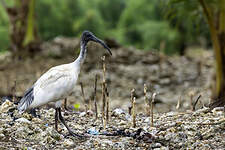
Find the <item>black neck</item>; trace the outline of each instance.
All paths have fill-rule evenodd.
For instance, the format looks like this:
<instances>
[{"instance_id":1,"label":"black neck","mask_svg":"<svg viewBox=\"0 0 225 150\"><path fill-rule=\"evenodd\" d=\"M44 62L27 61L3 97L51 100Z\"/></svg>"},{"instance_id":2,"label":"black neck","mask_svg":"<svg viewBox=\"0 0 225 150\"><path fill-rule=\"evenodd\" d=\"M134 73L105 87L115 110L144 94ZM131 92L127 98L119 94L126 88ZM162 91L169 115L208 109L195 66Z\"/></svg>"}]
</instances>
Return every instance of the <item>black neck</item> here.
<instances>
[{"instance_id":1,"label":"black neck","mask_svg":"<svg viewBox=\"0 0 225 150\"><path fill-rule=\"evenodd\" d=\"M81 41L80 45L81 45L80 49L80 53L78 58L80 63L83 63L85 58L86 58L87 48L87 42Z\"/></svg>"}]
</instances>

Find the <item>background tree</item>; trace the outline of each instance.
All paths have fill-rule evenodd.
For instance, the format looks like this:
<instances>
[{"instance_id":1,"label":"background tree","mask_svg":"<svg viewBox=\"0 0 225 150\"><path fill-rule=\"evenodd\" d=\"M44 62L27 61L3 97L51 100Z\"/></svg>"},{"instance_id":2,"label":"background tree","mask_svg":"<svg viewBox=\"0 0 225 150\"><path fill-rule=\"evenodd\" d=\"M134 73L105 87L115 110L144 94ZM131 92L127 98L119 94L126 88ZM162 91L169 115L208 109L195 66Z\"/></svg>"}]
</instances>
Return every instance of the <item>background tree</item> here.
<instances>
[{"instance_id":1,"label":"background tree","mask_svg":"<svg viewBox=\"0 0 225 150\"><path fill-rule=\"evenodd\" d=\"M78 0L68 0L64 1L60 0L37 0L36 3L37 20L38 30L42 40L48 40L56 37L57 36L65 36L72 37L76 36L78 32L73 31L73 26L74 22L78 20L83 14L84 13L83 9Z\"/></svg>"},{"instance_id":2,"label":"background tree","mask_svg":"<svg viewBox=\"0 0 225 150\"><path fill-rule=\"evenodd\" d=\"M177 5L176 4L185 6L186 7L181 7L192 12L200 9L204 15L206 19L209 29L213 46L215 56L216 68L216 84L215 88L213 92L214 93L213 97L214 101L211 105L212 108L217 106L221 106L225 105L225 0L197 0L199 1L191 0L170 0L169 3L175 5Z\"/></svg>"},{"instance_id":3,"label":"background tree","mask_svg":"<svg viewBox=\"0 0 225 150\"><path fill-rule=\"evenodd\" d=\"M35 9L35 0L20 0L12 2L7 2L7 3L3 0L0 1L6 11L8 15L10 24L10 31L11 49L13 52L14 56L21 58L24 56L34 54L35 51L39 49L39 42L35 25L35 13L34 15Z\"/></svg>"},{"instance_id":4,"label":"background tree","mask_svg":"<svg viewBox=\"0 0 225 150\"><path fill-rule=\"evenodd\" d=\"M133 0L94 0L90 1L80 0L68 0L64 1L60 0L39 0L35 2L35 11L37 15L34 19L37 24L37 29L34 22L34 37L36 37L36 30L38 30L38 34L43 41L52 39L58 36L71 36L69 37L79 36L81 32L85 29L93 31L101 38L108 38L108 37L116 39L121 45L129 46L130 45L138 47L139 49L152 50L157 50L164 46L163 52L167 54L172 54L177 53L184 54L184 49L193 45L198 45L202 46L204 42L208 43L208 32L206 24L203 21L203 15L199 15L200 10L198 1L190 0L190 3L180 3L172 6L176 9L170 9L169 13L163 11L167 4L165 0L150 0L152 1L142 0L137 1ZM1 5L0 6L0 40L0 51L7 49L9 44L8 29L9 20ZM5 1L8 7L12 8L16 7L16 3L27 2L29 0L20 0L16 1ZM199 16L196 22L191 15ZM196 11L190 11L182 8L188 7ZM169 14L169 19L165 19L165 13ZM23 40L17 40L21 43L23 43ZM23 21L26 22L27 18ZM193 9L197 6L197 9ZM27 30L23 30L24 33Z\"/></svg>"},{"instance_id":5,"label":"background tree","mask_svg":"<svg viewBox=\"0 0 225 150\"><path fill-rule=\"evenodd\" d=\"M179 51L180 56L185 54L185 49L191 45L199 45L199 44L204 48L212 47L211 46L211 41L207 37L211 36L210 35L208 28L209 27L205 24L205 20L204 15L199 8L199 3L198 1L180 2L182 1L175 2L177 1L169 1L174 3L168 5L165 1L161 1L162 8L166 8L163 13L165 15L165 19L170 22L168 23L173 27L177 29L180 34L179 39L177 43L177 48Z\"/></svg>"},{"instance_id":6,"label":"background tree","mask_svg":"<svg viewBox=\"0 0 225 150\"><path fill-rule=\"evenodd\" d=\"M119 22L118 27L121 31L122 37L121 41L124 43L130 44L134 45L139 48L143 48L147 50L152 49L156 49L156 50L160 49L160 46L163 42L165 46L164 52L168 54L174 53L175 52L177 48L175 43L179 40L179 33L168 24L170 23L164 20L163 21L162 7L159 2L158 0L153 0L151 1L151 5L146 5L148 4L148 0L138 0L140 1L133 0L129 0L129 4L128 2L126 8L122 13ZM170 44L173 43L175 44Z\"/></svg>"}]
</instances>

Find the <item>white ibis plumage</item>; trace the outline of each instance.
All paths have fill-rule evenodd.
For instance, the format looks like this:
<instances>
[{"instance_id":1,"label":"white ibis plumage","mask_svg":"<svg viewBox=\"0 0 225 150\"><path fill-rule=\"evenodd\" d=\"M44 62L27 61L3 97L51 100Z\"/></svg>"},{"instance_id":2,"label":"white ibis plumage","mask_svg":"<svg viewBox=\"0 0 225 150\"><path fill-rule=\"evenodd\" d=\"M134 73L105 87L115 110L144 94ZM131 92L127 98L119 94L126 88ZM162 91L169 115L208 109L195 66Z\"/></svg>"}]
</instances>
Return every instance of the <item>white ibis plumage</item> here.
<instances>
[{"instance_id":1,"label":"white ibis plumage","mask_svg":"<svg viewBox=\"0 0 225 150\"><path fill-rule=\"evenodd\" d=\"M23 97L17 107L20 112L23 112L29 109L32 109L46 104L50 102L55 102L55 127L58 132L58 120L60 120L65 126L71 135L76 136L80 136L76 134L72 132L72 131L65 122L65 121L61 113L61 107L63 98L64 99L72 93L75 85L77 81L79 73L80 73L80 69L86 57L87 49L87 44L89 41L93 41L99 43L112 55L112 54L109 48L103 41L99 39L92 33L88 31L83 31L80 44L81 48L80 53L78 57L74 62L57 66L50 69L45 73L35 82L33 86L26 91Z\"/></svg>"}]
</instances>

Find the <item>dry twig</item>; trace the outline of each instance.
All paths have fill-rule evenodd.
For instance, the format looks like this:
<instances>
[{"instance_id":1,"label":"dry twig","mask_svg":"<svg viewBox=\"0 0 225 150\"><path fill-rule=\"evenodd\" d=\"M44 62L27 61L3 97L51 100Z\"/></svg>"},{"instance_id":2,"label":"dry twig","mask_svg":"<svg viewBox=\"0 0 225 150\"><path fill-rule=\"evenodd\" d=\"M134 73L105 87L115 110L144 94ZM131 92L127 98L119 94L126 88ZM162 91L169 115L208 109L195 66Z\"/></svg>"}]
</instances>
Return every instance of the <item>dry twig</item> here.
<instances>
[{"instance_id":1,"label":"dry twig","mask_svg":"<svg viewBox=\"0 0 225 150\"><path fill-rule=\"evenodd\" d=\"M189 104L190 106L190 110L193 110L193 101L194 93L195 92L191 91L189 92L190 100L189 102L191 103Z\"/></svg>"},{"instance_id":2,"label":"dry twig","mask_svg":"<svg viewBox=\"0 0 225 150\"><path fill-rule=\"evenodd\" d=\"M201 76L202 72L202 61L200 59L197 63L197 68L198 76Z\"/></svg>"},{"instance_id":3,"label":"dry twig","mask_svg":"<svg viewBox=\"0 0 225 150\"><path fill-rule=\"evenodd\" d=\"M224 106L224 119L225 117L225 104Z\"/></svg>"},{"instance_id":4,"label":"dry twig","mask_svg":"<svg viewBox=\"0 0 225 150\"><path fill-rule=\"evenodd\" d=\"M86 103L84 92L83 85L81 81L80 84L82 95L84 103L85 105Z\"/></svg>"},{"instance_id":5,"label":"dry twig","mask_svg":"<svg viewBox=\"0 0 225 150\"><path fill-rule=\"evenodd\" d=\"M85 112L87 115L88 109L88 105L87 104L83 105L85 106Z\"/></svg>"},{"instance_id":6,"label":"dry twig","mask_svg":"<svg viewBox=\"0 0 225 150\"><path fill-rule=\"evenodd\" d=\"M105 104L106 100L105 95L105 89L104 91L105 87L104 85L105 85L103 82L102 87L102 104L103 102L102 107L102 122L104 122L105 116Z\"/></svg>"},{"instance_id":7,"label":"dry twig","mask_svg":"<svg viewBox=\"0 0 225 150\"><path fill-rule=\"evenodd\" d=\"M132 109L133 101L135 90L136 89L132 89L131 92L130 102L130 106L128 108L129 115L133 115L130 113L132 113Z\"/></svg>"},{"instance_id":8,"label":"dry twig","mask_svg":"<svg viewBox=\"0 0 225 150\"><path fill-rule=\"evenodd\" d=\"M201 95L199 95L196 100L192 107L192 111L195 111L195 108L198 102L201 97Z\"/></svg>"},{"instance_id":9,"label":"dry twig","mask_svg":"<svg viewBox=\"0 0 225 150\"><path fill-rule=\"evenodd\" d=\"M97 87L97 77L98 79L97 73L95 77L94 91L94 102L95 108L95 112L96 120L98 118L98 114L97 103L96 97Z\"/></svg>"},{"instance_id":10,"label":"dry twig","mask_svg":"<svg viewBox=\"0 0 225 150\"><path fill-rule=\"evenodd\" d=\"M109 92L107 91L107 87L106 90L106 120L108 124L109 118Z\"/></svg>"},{"instance_id":11,"label":"dry twig","mask_svg":"<svg viewBox=\"0 0 225 150\"><path fill-rule=\"evenodd\" d=\"M17 84L15 79L14 84L14 86L12 88L13 100L11 101L15 102L16 100L16 88Z\"/></svg>"},{"instance_id":12,"label":"dry twig","mask_svg":"<svg viewBox=\"0 0 225 150\"><path fill-rule=\"evenodd\" d=\"M103 102L102 109L102 122L104 126L104 130L105 128L105 104L106 100L105 96L106 96L105 92L106 86L105 74L106 70L105 63L105 56L103 56L102 58L101 56L103 67L103 75L102 90L102 104Z\"/></svg>"},{"instance_id":13,"label":"dry twig","mask_svg":"<svg viewBox=\"0 0 225 150\"><path fill-rule=\"evenodd\" d=\"M178 110L180 108L181 102L181 96L180 96L177 102L176 109Z\"/></svg>"},{"instance_id":14,"label":"dry twig","mask_svg":"<svg viewBox=\"0 0 225 150\"><path fill-rule=\"evenodd\" d=\"M133 124L133 128L137 127L136 126L136 99L134 96L132 106L132 112Z\"/></svg>"},{"instance_id":15,"label":"dry twig","mask_svg":"<svg viewBox=\"0 0 225 150\"><path fill-rule=\"evenodd\" d=\"M150 104L148 100L147 93L147 87L145 83L144 86L144 94L146 107L146 115L149 116L150 116Z\"/></svg>"},{"instance_id":16,"label":"dry twig","mask_svg":"<svg viewBox=\"0 0 225 150\"><path fill-rule=\"evenodd\" d=\"M151 106L151 127L155 126L154 125L153 112L153 107L154 109L153 104L155 100L156 94L157 93L153 93L152 95Z\"/></svg>"}]
</instances>

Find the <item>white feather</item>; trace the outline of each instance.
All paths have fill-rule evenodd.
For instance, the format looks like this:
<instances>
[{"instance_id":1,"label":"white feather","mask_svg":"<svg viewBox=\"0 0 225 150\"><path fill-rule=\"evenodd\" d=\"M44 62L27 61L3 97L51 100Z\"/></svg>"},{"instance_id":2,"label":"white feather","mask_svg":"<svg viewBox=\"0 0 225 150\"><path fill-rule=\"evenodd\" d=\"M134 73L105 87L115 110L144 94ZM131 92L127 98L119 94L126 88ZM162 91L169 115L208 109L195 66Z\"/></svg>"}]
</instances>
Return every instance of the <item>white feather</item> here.
<instances>
[{"instance_id":1,"label":"white feather","mask_svg":"<svg viewBox=\"0 0 225 150\"><path fill-rule=\"evenodd\" d=\"M61 100L65 98L72 93L75 85L77 81L80 70L80 63L79 58L78 60L72 63L68 64L66 64L54 67L49 70L38 79L34 85L34 99L30 106L29 105L28 109L36 107L41 106L50 102L55 102Z\"/></svg>"}]
</instances>

